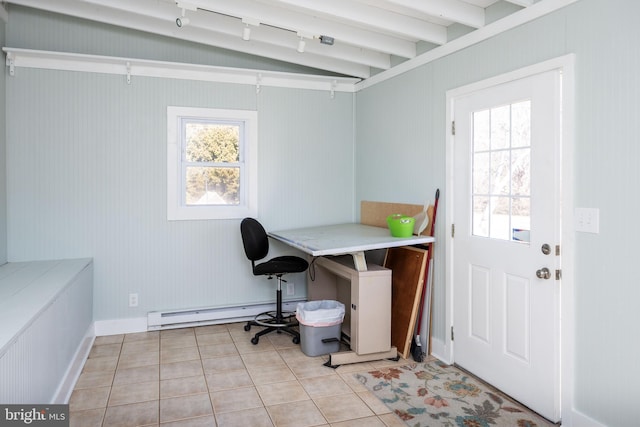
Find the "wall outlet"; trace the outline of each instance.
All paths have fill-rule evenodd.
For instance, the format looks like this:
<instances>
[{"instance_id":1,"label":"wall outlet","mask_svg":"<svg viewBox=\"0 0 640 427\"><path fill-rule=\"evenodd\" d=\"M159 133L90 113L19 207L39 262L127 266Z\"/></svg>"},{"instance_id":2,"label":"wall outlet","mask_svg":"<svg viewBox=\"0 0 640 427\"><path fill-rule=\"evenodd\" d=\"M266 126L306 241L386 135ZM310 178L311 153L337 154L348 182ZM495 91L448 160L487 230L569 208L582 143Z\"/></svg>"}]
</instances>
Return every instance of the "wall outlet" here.
<instances>
[{"instance_id":1,"label":"wall outlet","mask_svg":"<svg viewBox=\"0 0 640 427\"><path fill-rule=\"evenodd\" d=\"M292 282L287 282L286 285L287 296L293 295L295 295L295 284Z\"/></svg>"},{"instance_id":2,"label":"wall outlet","mask_svg":"<svg viewBox=\"0 0 640 427\"><path fill-rule=\"evenodd\" d=\"M130 294L129 295L129 307L137 307L138 305L138 294L136 293L132 293Z\"/></svg>"},{"instance_id":3,"label":"wall outlet","mask_svg":"<svg viewBox=\"0 0 640 427\"><path fill-rule=\"evenodd\" d=\"M575 231L593 233L599 234L599 209L595 208L575 208L574 213L574 217Z\"/></svg>"}]
</instances>

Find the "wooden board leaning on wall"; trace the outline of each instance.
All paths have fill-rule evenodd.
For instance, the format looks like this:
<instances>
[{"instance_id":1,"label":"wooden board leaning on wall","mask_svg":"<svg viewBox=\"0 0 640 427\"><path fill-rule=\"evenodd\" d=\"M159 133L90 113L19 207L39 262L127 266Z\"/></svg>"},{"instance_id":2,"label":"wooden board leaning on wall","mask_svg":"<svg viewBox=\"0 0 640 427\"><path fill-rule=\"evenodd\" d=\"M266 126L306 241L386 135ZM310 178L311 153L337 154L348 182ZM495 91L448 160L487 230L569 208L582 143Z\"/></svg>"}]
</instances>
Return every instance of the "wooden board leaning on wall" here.
<instances>
[{"instance_id":1,"label":"wooden board leaning on wall","mask_svg":"<svg viewBox=\"0 0 640 427\"><path fill-rule=\"evenodd\" d=\"M424 210L423 205L396 203L369 201L361 201L361 216L360 223L362 224L386 228L388 228L386 219L389 215L396 214L401 214L409 216L415 216ZM429 235L433 214L434 205L429 205L427 211L429 219L429 224L420 235Z\"/></svg>"},{"instance_id":2,"label":"wooden board leaning on wall","mask_svg":"<svg viewBox=\"0 0 640 427\"><path fill-rule=\"evenodd\" d=\"M408 358L416 326L425 277L427 251L423 249L401 247L388 249L385 258L384 266L392 270L392 313L391 322L392 332L391 345L397 347L399 357ZM387 216L397 213L413 217L423 211L424 205L368 201L361 201L361 224L388 228L386 220ZM430 235L434 206L430 205L427 210L429 223L420 235Z\"/></svg>"}]
</instances>

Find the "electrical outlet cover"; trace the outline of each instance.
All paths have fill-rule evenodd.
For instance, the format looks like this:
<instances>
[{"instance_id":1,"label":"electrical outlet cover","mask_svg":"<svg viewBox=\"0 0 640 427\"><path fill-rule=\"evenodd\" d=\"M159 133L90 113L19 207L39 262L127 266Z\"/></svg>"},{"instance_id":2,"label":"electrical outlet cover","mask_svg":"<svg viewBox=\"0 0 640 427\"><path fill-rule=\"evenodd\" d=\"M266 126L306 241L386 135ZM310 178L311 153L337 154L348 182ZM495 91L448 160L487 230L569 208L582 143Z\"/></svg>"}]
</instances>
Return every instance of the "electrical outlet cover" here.
<instances>
[{"instance_id":1,"label":"electrical outlet cover","mask_svg":"<svg viewBox=\"0 0 640 427\"><path fill-rule=\"evenodd\" d=\"M599 208L575 208L574 213L574 217L575 231L592 233L599 234Z\"/></svg>"},{"instance_id":2,"label":"electrical outlet cover","mask_svg":"<svg viewBox=\"0 0 640 427\"><path fill-rule=\"evenodd\" d=\"M138 305L138 294L136 293L133 293L129 294L129 306L132 307L137 307Z\"/></svg>"}]
</instances>

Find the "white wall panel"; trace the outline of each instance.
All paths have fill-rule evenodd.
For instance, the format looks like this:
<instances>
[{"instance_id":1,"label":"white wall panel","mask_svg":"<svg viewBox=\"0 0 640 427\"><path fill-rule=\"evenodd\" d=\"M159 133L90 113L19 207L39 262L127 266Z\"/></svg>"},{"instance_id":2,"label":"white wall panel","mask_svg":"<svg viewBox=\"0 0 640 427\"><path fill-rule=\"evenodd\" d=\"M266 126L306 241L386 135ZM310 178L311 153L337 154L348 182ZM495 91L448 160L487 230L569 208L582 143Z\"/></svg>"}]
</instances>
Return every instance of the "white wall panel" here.
<instances>
[{"instance_id":1,"label":"white wall panel","mask_svg":"<svg viewBox=\"0 0 640 427\"><path fill-rule=\"evenodd\" d=\"M339 95L331 100L329 92L264 88L258 95L254 86L133 77L130 85L120 76L28 69L22 69L8 80L8 96L13 106L8 113L12 126L8 129L9 251L12 261L92 256L95 260L95 320L144 316L147 311L212 306L223 306L271 301L276 297L271 283L250 274L250 265L242 251L238 220L194 221L166 221L166 106L178 105L259 110L259 215L268 228L352 218L352 95ZM333 171L330 179L318 179L319 170L316 161L324 158ZM139 293L140 306L128 308L128 293ZM304 295L304 274L298 277L297 298Z\"/></svg>"},{"instance_id":2,"label":"white wall panel","mask_svg":"<svg viewBox=\"0 0 640 427\"><path fill-rule=\"evenodd\" d=\"M6 132L0 132L0 265L7 262L7 223L6 214L7 210L6 197ZM0 82L0 129L6 129L6 85L4 76L6 72L6 68L3 73L3 77ZM5 40L5 31L6 25L4 21L0 19L0 45L4 46Z\"/></svg>"},{"instance_id":3,"label":"white wall panel","mask_svg":"<svg viewBox=\"0 0 640 427\"><path fill-rule=\"evenodd\" d=\"M280 90L272 88L263 88L258 99L260 115L259 126L262 137L259 143L259 180L264 191L259 194L260 215L269 229L277 229L353 221L354 172L353 131L353 94L336 93L332 99L329 91L308 91L297 89Z\"/></svg>"},{"instance_id":4,"label":"white wall panel","mask_svg":"<svg viewBox=\"0 0 640 427\"><path fill-rule=\"evenodd\" d=\"M40 263L29 263L25 266L20 266L17 274L7 274L2 281L3 286L15 284L11 280L21 281L22 286L3 299L5 313L10 312L12 307L21 306L26 308L21 314L34 316L19 325L15 324L16 319L3 319L3 324L10 330L20 331L7 342L3 342L0 357L0 401L7 404L52 403L76 352L80 346L92 322L92 310L91 306L93 269L90 260L71 260ZM13 268L11 263L2 268Z\"/></svg>"},{"instance_id":5,"label":"white wall panel","mask_svg":"<svg viewBox=\"0 0 640 427\"><path fill-rule=\"evenodd\" d=\"M640 66L640 52L636 43L640 38L640 29L635 21L640 14L640 3L618 0L606 3L591 1L576 6L575 13L568 22L567 43L576 52L577 104L576 162L574 168L576 177L575 196L576 207L600 208L600 234L576 233L576 373L576 408L605 425L619 426L635 424L637 412L633 410L632 385L640 381L640 340L633 338L640 336L640 325L636 303L640 298L640 289L637 284L637 245L633 231L640 208L640 200L632 194L640 176L637 161L640 157L640 147L638 143L640 108L640 82L637 71ZM595 24L607 29L600 37L588 30ZM624 386L611 378L626 378ZM607 369L593 369L598 366L607 366Z\"/></svg>"},{"instance_id":6,"label":"white wall panel","mask_svg":"<svg viewBox=\"0 0 640 427\"><path fill-rule=\"evenodd\" d=\"M600 235L576 233L575 275L576 299L575 366L575 408L586 417L610 426L632 425L634 385L640 377L640 350L636 303L640 298L634 267L636 262L635 222L640 205L632 190L638 180L640 93L638 38L640 29L634 21L640 14L639 3L622 0L581 0L571 6L356 94L356 150L341 133L353 111L351 96L337 94L332 104L319 92L266 90L256 99L254 88L222 88L211 85L136 79L128 87L122 78L19 69L17 77L7 78L8 256L16 260L68 256L94 256L95 262L97 319L136 317L148 310L198 303L223 304L270 297L271 290L248 273L234 221L164 223L163 169L164 131L155 118L168 102L199 103L204 106L249 105L272 120L259 123L265 139L260 168L261 186L260 215L269 227L313 224L326 217L341 221L357 213L360 200L382 200L417 203L432 199L436 188L442 189L434 264L434 338L445 341L444 244L450 231L444 229L446 183L444 158L446 150L445 95L447 90L568 53L576 53L576 120L574 158L574 192L576 206L600 208ZM18 18L7 28L7 46L70 51L175 60L239 66L228 52L207 52L203 47L115 31L102 26L35 13L34 22L26 9L16 7ZM133 290L140 292L140 309L126 308L126 295ZM354 203L345 209L342 204L355 173ZM343 171L348 154L354 153L355 171ZM330 158L328 151L341 151ZM323 152L320 140L328 144Z\"/></svg>"},{"instance_id":7,"label":"white wall panel","mask_svg":"<svg viewBox=\"0 0 640 427\"><path fill-rule=\"evenodd\" d=\"M634 338L640 335L636 304L640 297L640 289L637 285L635 230L640 203L632 193L640 178L639 159L640 109L639 49L640 29L635 21L640 14L640 3L627 1L581 0L568 7L360 92L356 96L356 162L357 166L356 201L370 199L418 202L438 187L442 190L434 265L434 302L433 335L440 342L448 333L445 320L444 248L451 230L445 230L445 146L447 139L445 95L447 90L570 53L576 53L576 118L574 159L562 159L574 164L575 179L563 185L573 185L576 206L600 208L600 234L575 233L575 362L564 369L574 369L576 411L604 425L622 426L634 424L633 401L634 385L640 378L640 342ZM413 154L398 160L401 149ZM626 378L623 384L614 378ZM418 171L425 173L417 180Z\"/></svg>"},{"instance_id":8,"label":"white wall panel","mask_svg":"<svg viewBox=\"0 0 640 427\"><path fill-rule=\"evenodd\" d=\"M7 78L9 111L8 146L8 255L11 261L89 256L95 259L95 320L145 316L147 311L207 306L224 306L274 300L273 284L252 274L240 244L239 221L166 221L166 107L170 105L259 110L259 216L268 228L342 221L353 219L353 95L337 93L333 100L329 92L264 88L257 95L255 86L218 84L133 77L130 86L122 76L20 69L13 78ZM6 45L13 47L284 71L310 71L298 66L255 57L12 5ZM305 275L298 275L295 298L305 297ZM139 293L139 308L128 308L128 293ZM274 245L274 252L289 250L281 245ZM317 178L330 170L329 179Z\"/></svg>"}]
</instances>

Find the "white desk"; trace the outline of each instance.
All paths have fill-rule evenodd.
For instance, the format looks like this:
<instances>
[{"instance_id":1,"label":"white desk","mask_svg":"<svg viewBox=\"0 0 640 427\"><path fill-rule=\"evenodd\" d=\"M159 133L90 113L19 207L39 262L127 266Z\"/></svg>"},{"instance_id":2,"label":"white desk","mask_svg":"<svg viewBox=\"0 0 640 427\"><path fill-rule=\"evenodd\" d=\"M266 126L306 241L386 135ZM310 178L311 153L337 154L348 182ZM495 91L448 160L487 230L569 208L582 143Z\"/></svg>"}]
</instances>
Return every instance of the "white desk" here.
<instances>
[{"instance_id":1,"label":"white desk","mask_svg":"<svg viewBox=\"0 0 640 427\"><path fill-rule=\"evenodd\" d=\"M349 254L353 256L355 266L357 271L366 271L367 269L364 252L370 250L429 243L435 241L434 237L424 236L414 236L403 238L391 236L390 231L386 228L365 225L354 223L341 224L306 228L269 232L270 236L302 251L314 257L329 255L338 255Z\"/></svg>"},{"instance_id":2,"label":"white desk","mask_svg":"<svg viewBox=\"0 0 640 427\"><path fill-rule=\"evenodd\" d=\"M339 224L334 225L270 232L270 236L304 252L313 257L320 257L312 264L316 270L315 279L308 287L308 296L309 300L330 299L341 301L347 308L343 325L343 333L349 337L351 351L331 353L327 366L332 366L397 357L397 349L391 345L391 270L374 264L367 268L364 251L435 242L434 237L422 236L415 236L404 238L393 237L387 228L377 227L358 224ZM330 255L352 255L353 266L346 257L323 258Z\"/></svg>"}]
</instances>

